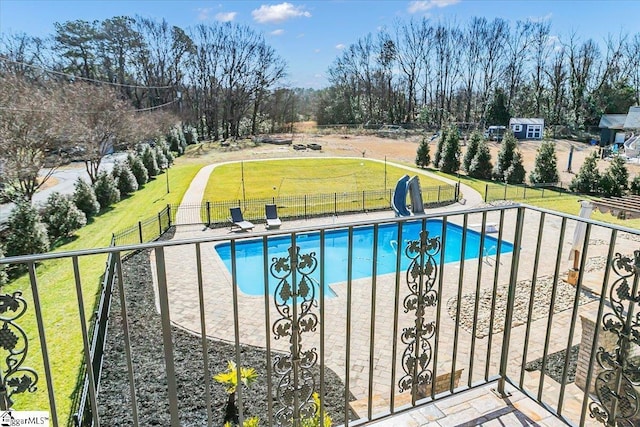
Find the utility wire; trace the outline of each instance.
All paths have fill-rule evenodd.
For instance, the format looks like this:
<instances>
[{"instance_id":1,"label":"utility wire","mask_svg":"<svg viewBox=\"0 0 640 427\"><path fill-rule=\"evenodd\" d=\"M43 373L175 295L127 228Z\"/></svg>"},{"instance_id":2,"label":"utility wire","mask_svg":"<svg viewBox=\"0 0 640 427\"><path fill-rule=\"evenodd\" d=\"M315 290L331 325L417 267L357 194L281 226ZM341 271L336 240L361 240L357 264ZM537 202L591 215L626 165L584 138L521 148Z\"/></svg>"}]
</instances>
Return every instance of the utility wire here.
<instances>
[{"instance_id":1,"label":"utility wire","mask_svg":"<svg viewBox=\"0 0 640 427\"><path fill-rule=\"evenodd\" d=\"M42 109L15 108L14 107L0 106L0 110L19 112L50 112L50 110ZM129 110L135 112L141 112L150 111L164 107L170 105L179 101L179 99L175 99L169 102L156 106L139 109ZM62 110L58 109L57 111L59 111L77 114L86 114L101 113L108 112L108 110L94 111L86 111Z\"/></svg>"},{"instance_id":2,"label":"utility wire","mask_svg":"<svg viewBox=\"0 0 640 427\"><path fill-rule=\"evenodd\" d=\"M150 86L132 85L119 83L115 83L102 80L93 79L89 78L76 76L71 74L58 71L50 70L46 69L42 67L30 64L23 62L11 60L0 56L0 60L5 62L10 63L17 65L21 65L33 68L49 73L64 76L73 79L81 80L98 83L106 84L114 86L129 88L156 89L170 89L175 87L173 86Z\"/></svg>"}]
</instances>

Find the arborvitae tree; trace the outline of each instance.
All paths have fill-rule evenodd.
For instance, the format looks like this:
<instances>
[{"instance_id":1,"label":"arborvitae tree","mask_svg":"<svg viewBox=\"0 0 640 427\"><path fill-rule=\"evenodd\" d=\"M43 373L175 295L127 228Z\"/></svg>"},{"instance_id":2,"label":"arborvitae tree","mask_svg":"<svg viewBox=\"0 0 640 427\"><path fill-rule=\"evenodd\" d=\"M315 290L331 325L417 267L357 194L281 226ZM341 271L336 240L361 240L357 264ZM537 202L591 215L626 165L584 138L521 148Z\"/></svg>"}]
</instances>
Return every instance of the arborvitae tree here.
<instances>
[{"instance_id":1,"label":"arborvitae tree","mask_svg":"<svg viewBox=\"0 0 640 427\"><path fill-rule=\"evenodd\" d=\"M433 166L436 168L440 168L441 164L442 153L445 141L446 141L447 137L447 130L446 126L441 129L441 134L437 144L435 154L434 152Z\"/></svg>"},{"instance_id":2,"label":"arborvitae tree","mask_svg":"<svg viewBox=\"0 0 640 427\"><path fill-rule=\"evenodd\" d=\"M497 89L495 93L494 97L488 109L487 114L487 123L490 125L502 125L507 126L509 122L510 116L507 106L507 101L505 93L502 89Z\"/></svg>"},{"instance_id":3,"label":"arborvitae tree","mask_svg":"<svg viewBox=\"0 0 640 427\"><path fill-rule=\"evenodd\" d=\"M175 152L179 155L183 154L183 149L180 143L179 132L177 128L174 127L169 130L169 132L166 137L167 145L169 145L171 151Z\"/></svg>"},{"instance_id":4,"label":"arborvitae tree","mask_svg":"<svg viewBox=\"0 0 640 427\"><path fill-rule=\"evenodd\" d=\"M476 155L479 145L483 140L483 135L478 132L473 132L470 137L469 141L467 145L467 149L463 159L463 170L469 172L471 164Z\"/></svg>"},{"instance_id":5,"label":"arborvitae tree","mask_svg":"<svg viewBox=\"0 0 640 427\"><path fill-rule=\"evenodd\" d=\"M504 137L498 155L497 161L493 171L494 180L505 181L505 174L507 170L511 165L513 160L515 151L517 147L517 141L511 132L507 132Z\"/></svg>"},{"instance_id":6,"label":"arborvitae tree","mask_svg":"<svg viewBox=\"0 0 640 427\"><path fill-rule=\"evenodd\" d=\"M558 174L558 159L556 155L556 145L550 141L543 141L536 154L536 162L533 170L529 175L529 181L535 184L546 184L560 181Z\"/></svg>"},{"instance_id":7,"label":"arborvitae tree","mask_svg":"<svg viewBox=\"0 0 640 427\"><path fill-rule=\"evenodd\" d=\"M73 232L81 228L86 225L86 216L73 202L70 196L64 195L54 191L48 198L41 213L41 217L47 228L48 234L51 241L55 241L61 238L71 236Z\"/></svg>"},{"instance_id":8,"label":"arborvitae tree","mask_svg":"<svg viewBox=\"0 0 640 427\"><path fill-rule=\"evenodd\" d=\"M129 154L127 158L127 163L135 178L139 188L146 184L148 180L148 172L141 159L138 155Z\"/></svg>"},{"instance_id":9,"label":"arborvitae tree","mask_svg":"<svg viewBox=\"0 0 640 427\"><path fill-rule=\"evenodd\" d=\"M131 194L138 190L138 184L136 178L130 168L128 162L120 163L116 162L112 170L112 176L116 179L118 187L121 197Z\"/></svg>"},{"instance_id":10,"label":"arborvitae tree","mask_svg":"<svg viewBox=\"0 0 640 427\"><path fill-rule=\"evenodd\" d=\"M153 178L160 173L160 169L156 158L156 154L155 150L148 145L146 145L142 152L141 159L147 171L149 179Z\"/></svg>"},{"instance_id":11,"label":"arborvitae tree","mask_svg":"<svg viewBox=\"0 0 640 427\"><path fill-rule=\"evenodd\" d=\"M48 252L50 246L46 228L42 221L37 211L28 201L20 200L16 204L8 219L8 228L12 231L8 235L6 242L6 256L12 256L25 255Z\"/></svg>"},{"instance_id":12,"label":"arborvitae tree","mask_svg":"<svg viewBox=\"0 0 640 427\"><path fill-rule=\"evenodd\" d=\"M85 214L86 219L89 219L99 213L100 209L100 205L96 197L94 189L87 182L80 178L78 178L75 184L75 190L73 196L73 200L77 208Z\"/></svg>"},{"instance_id":13,"label":"arborvitae tree","mask_svg":"<svg viewBox=\"0 0 640 427\"><path fill-rule=\"evenodd\" d=\"M626 161L624 157L620 156L615 156L602 176L600 183L602 193L608 197L619 197L626 193L628 185L628 181L629 175L626 166Z\"/></svg>"},{"instance_id":14,"label":"arborvitae tree","mask_svg":"<svg viewBox=\"0 0 640 427\"><path fill-rule=\"evenodd\" d=\"M523 161L521 153L519 151L515 151L511 164L505 172L505 179L507 183L512 184L521 184L525 182L526 172L523 165Z\"/></svg>"},{"instance_id":15,"label":"arborvitae tree","mask_svg":"<svg viewBox=\"0 0 640 427\"><path fill-rule=\"evenodd\" d=\"M491 177L493 166L491 162L491 154L487 143L483 140L481 140L477 147L476 153L469 167L468 173L471 177L483 179L491 179Z\"/></svg>"},{"instance_id":16,"label":"arborvitae tree","mask_svg":"<svg viewBox=\"0 0 640 427\"><path fill-rule=\"evenodd\" d=\"M459 134L457 129L455 126L451 126L448 130L446 139L442 150L440 166L441 171L447 173L456 173L460 168L460 151Z\"/></svg>"},{"instance_id":17,"label":"arborvitae tree","mask_svg":"<svg viewBox=\"0 0 640 427\"><path fill-rule=\"evenodd\" d=\"M429 164L431 160L429 150L429 142L425 136L423 136L417 151L416 161L416 165L422 168L426 168Z\"/></svg>"},{"instance_id":18,"label":"arborvitae tree","mask_svg":"<svg viewBox=\"0 0 640 427\"><path fill-rule=\"evenodd\" d=\"M99 174L94 185L94 190L98 201L103 210L120 200L120 192L118 189L116 181L113 176L103 171L99 173Z\"/></svg>"},{"instance_id":19,"label":"arborvitae tree","mask_svg":"<svg viewBox=\"0 0 640 427\"><path fill-rule=\"evenodd\" d=\"M168 168L169 167L169 163L167 158L164 153L163 150L162 146L158 145L157 144L155 148L154 147L155 157L159 170L162 171Z\"/></svg>"},{"instance_id":20,"label":"arborvitae tree","mask_svg":"<svg viewBox=\"0 0 640 427\"><path fill-rule=\"evenodd\" d=\"M576 175L571 182L569 188L572 192L587 194L597 194L600 190L600 186L601 176L597 165L598 155L595 151L586 157L584 162Z\"/></svg>"},{"instance_id":21,"label":"arborvitae tree","mask_svg":"<svg viewBox=\"0 0 640 427\"><path fill-rule=\"evenodd\" d=\"M630 190L631 194L636 195L640 195L640 175L636 175L633 179L630 184Z\"/></svg>"},{"instance_id":22,"label":"arborvitae tree","mask_svg":"<svg viewBox=\"0 0 640 427\"><path fill-rule=\"evenodd\" d=\"M189 125L183 128L184 132L184 136L186 144L190 145L195 144L198 142L198 136L197 129L194 127Z\"/></svg>"}]
</instances>

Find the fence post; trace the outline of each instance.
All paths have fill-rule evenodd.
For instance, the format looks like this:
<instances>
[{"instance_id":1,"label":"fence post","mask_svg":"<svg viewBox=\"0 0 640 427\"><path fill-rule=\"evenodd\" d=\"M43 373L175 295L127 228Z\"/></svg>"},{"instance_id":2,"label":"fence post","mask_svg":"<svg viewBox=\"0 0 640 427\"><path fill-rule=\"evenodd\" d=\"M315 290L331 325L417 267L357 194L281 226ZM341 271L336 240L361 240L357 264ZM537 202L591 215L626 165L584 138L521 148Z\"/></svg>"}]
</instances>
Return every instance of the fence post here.
<instances>
[{"instance_id":1,"label":"fence post","mask_svg":"<svg viewBox=\"0 0 640 427\"><path fill-rule=\"evenodd\" d=\"M505 181L504 193L503 200L506 200L507 196L507 193L508 183Z\"/></svg>"},{"instance_id":2,"label":"fence post","mask_svg":"<svg viewBox=\"0 0 640 427\"><path fill-rule=\"evenodd\" d=\"M362 211L365 212L365 190L363 190L362 195Z\"/></svg>"},{"instance_id":3,"label":"fence post","mask_svg":"<svg viewBox=\"0 0 640 427\"><path fill-rule=\"evenodd\" d=\"M210 203L207 199L207 227L211 225L211 201Z\"/></svg>"},{"instance_id":4,"label":"fence post","mask_svg":"<svg viewBox=\"0 0 640 427\"><path fill-rule=\"evenodd\" d=\"M168 227L171 227L172 225L171 212L171 208L170 204L167 204L167 211L168 223Z\"/></svg>"},{"instance_id":5,"label":"fence post","mask_svg":"<svg viewBox=\"0 0 640 427\"><path fill-rule=\"evenodd\" d=\"M440 202L441 191L441 187L442 186L438 185L437 198L437 202Z\"/></svg>"},{"instance_id":6,"label":"fence post","mask_svg":"<svg viewBox=\"0 0 640 427\"><path fill-rule=\"evenodd\" d=\"M523 199L527 200L526 199L526 187L527 189L526 184L523 188Z\"/></svg>"},{"instance_id":7,"label":"fence post","mask_svg":"<svg viewBox=\"0 0 640 427\"><path fill-rule=\"evenodd\" d=\"M541 199L542 198L544 198L544 193L545 187L542 187Z\"/></svg>"},{"instance_id":8,"label":"fence post","mask_svg":"<svg viewBox=\"0 0 640 427\"><path fill-rule=\"evenodd\" d=\"M485 190L484 201L486 204L488 197L488 184L485 184Z\"/></svg>"},{"instance_id":9,"label":"fence post","mask_svg":"<svg viewBox=\"0 0 640 427\"><path fill-rule=\"evenodd\" d=\"M307 217L307 196L305 193L304 198L304 219L308 218Z\"/></svg>"},{"instance_id":10,"label":"fence post","mask_svg":"<svg viewBox=\"0 0 640 427\"><path fill-rule=\"evenodd\" d=\"M161 214L159 211L158 216L158 220L159 232L159 236L163 234L161 219Z\"/></svg>"},{"instance_id":11,"label":"fence post","mask_svg":"<svg viewBox=\"0 0 640 427\"><path fill-rule=\"evenodd\" d=\"M338 192L334 193L334 216L337 216L337 193Z\"/></svg>"},{"instance_id":12,"label":"fence post","mask_svg":"<svg viewBox=\"0 0 640 427\"><path fill-rule=\"evenodd\" d=\"M141 221L138 221L138 226L139 238L139 242L143 244L142 222L141 224Z\"/></svg>"}]
</instances>

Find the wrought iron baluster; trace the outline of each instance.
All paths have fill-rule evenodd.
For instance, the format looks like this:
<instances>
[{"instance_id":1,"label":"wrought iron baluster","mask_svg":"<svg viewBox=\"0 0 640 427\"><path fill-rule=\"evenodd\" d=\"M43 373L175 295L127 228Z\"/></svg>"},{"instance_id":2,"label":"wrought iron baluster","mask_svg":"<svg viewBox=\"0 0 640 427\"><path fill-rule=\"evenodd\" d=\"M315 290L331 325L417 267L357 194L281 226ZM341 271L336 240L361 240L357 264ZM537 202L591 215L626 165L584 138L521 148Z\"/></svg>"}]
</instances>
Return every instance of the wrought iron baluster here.
<instances>
[{"instance_id":1,"label":"wrought iron baluster","mask_svg":"<svg viewBox=\"0 0 640 427\"><path fill-rule=\"evenodd\" d=\"M611 268L618 277L614 282L609 292L609 301L613 311L604 315L602 319L603 329L617 335L617 341L611 352L599 346L596 357L599 366L604 369L595 379L595 390L598 400L590 403L589 408L591 417L609 426L628 424L633 426L640 411L640 397L639 393L640 381L640 362L632 360L631 356L640 344L640 313L636 313L640 299L638 288L640 277L640 250L636 250L632 258L617 254L611 261Z\"/></svg>"},{"instance_id":2,"label":"wrought iron baluster","mask_svg":"<svg viewBox=\"0 0 640 427\"><path fill-rule=\"evenodd\" d=\"M428 230L422 230L419 240L409 241L404 253L411 261L406 273L406 281L409 293L403 300L404 313L415 312L414 325L403 329L401 340L406 346L402 358L402 365L405 375L398 380L399 391L402 392L424 384L425 386L432 383L432 371L429 367L433 354L432 344L430 340L434 337L436 324L434 320L428 321L425 317L427 307L436 307L438 303L438 293L434 287L438 276L438 267L435 256L440 252L441 244L439 237L429 238Z\"/></svg>"},{"instance_id":3,"label":"wrought iron baluster","mask_svg":"<svg viewBox=\"0 0 640 427\"><path fill-rule=\"evenodd\" d=\"M27 303L22 297L22 293L18 291L11 294L0 294L0 322L2 326L0 330L0 348L7 354L3 359L6 365L0 368L0 409L4 411L12 407L14 395L26 392L35 392L37 388L38 375L34 369L22 366L28 351L28 341L26 333L15 321L24 315L27 309Z\"/></svg>"},{"instance_id":4,"label":"wrought iron baluster","mask_svg":"<svg viewBox=\"0 0 640 427\"><path fill-rule=\"evenodd\" d=\"M318 322L317 316L312 309L317 306L316 297L316 284L311 277L318 264L315 252L301 254L294 241L287 257L273 258L269 273L278 281L274 294L274 304L280 316L272 325L275 340L288 337L290 345L290 354L274 356L273 370L279 378L276 394L278 408L275 413L275 420L278 426L299 426L302 419L312 417L318 408L312 397L315 389L315 380L311 371L318 361L316 348L303 349L302 334L308 332L315 332Z\"/></svg>"}]
</instances>

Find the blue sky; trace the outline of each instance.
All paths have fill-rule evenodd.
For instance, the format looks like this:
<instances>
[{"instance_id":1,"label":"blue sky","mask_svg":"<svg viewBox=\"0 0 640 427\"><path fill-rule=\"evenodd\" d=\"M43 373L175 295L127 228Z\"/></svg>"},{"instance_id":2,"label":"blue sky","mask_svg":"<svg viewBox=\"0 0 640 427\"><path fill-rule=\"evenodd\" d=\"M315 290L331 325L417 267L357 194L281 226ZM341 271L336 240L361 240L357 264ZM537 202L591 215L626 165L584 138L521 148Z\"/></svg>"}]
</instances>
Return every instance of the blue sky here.
<instances>
[{"instance_id":1,"label":"blue sky","mask_svg":"<svg viewBox=\"0 0 640 427\"><path fill-rule=\"evenodd\" d=\"M45 36L54 33L53 23L79 19L90 21L104 19L120 15L152 17L186 29L202 23L212 23L216 21L231 21L247 25L264 34L267 40L289 64L288 82L292 87L326 87L326 70L342 49L369 33L375 33L381 28L391 28L396 20L407 21L412 17L426 16L433 20L443 19L464 24L473 16L498 17L512 21L530 19L549 19L552 25L552 34L564 38L574 32L581 38L592 38L600 43L609 34L616 36L621 33L640 34L640 0L585 1L569 0L543 1L528 1L500 0L496 1L468 0L387 1L341 0L271 2L265 1L221 1L83 0L67 1L45 0L0 0L0 32L23 33L36 36Z\"/></svg>"}]
</instances>

